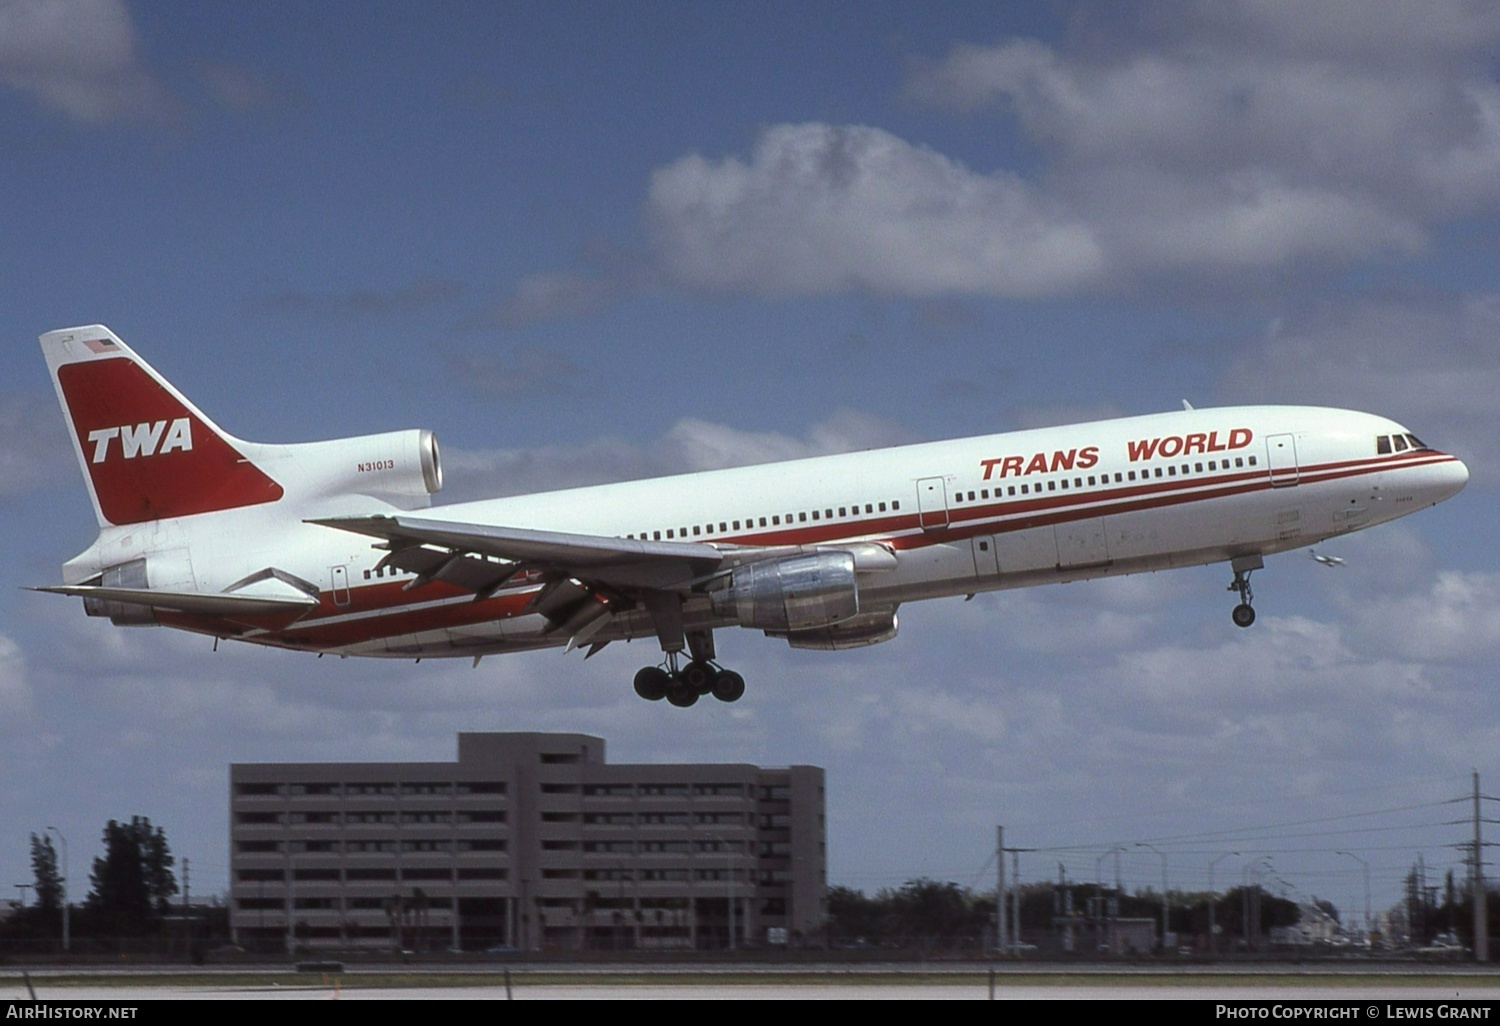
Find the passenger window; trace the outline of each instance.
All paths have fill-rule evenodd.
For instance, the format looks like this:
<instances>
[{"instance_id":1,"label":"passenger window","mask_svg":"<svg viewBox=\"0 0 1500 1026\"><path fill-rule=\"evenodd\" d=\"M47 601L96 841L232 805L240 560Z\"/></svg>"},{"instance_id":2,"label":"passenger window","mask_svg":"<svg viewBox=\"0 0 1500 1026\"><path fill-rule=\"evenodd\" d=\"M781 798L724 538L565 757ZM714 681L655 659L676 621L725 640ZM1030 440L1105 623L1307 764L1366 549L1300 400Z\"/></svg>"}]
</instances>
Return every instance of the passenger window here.
<instances>
[{"instance_id":1,"label":"passenger window","mask_svg":"<svg viewBox=\"0 0 1500 1026\"><path fill-rule=\"evenodd\" d=\"M886 512L886 503L881 501L878 505L879 512Z\"/></svg>"},{"instance_id":2,"label":"passenger window","mask_svg":"<svg viewBox=\"0 0 1500 1026\"><path fill-rule=\"evenodd\" d=\"M815 521L819 520L819 512L816 510L812 510L812 519Z\"/></svg>"},{"instance_id":3,"label":"passenger window","mask_svg":"<svg viewBox=\"0 0 1500 1026\"><path fill-rule=\"evenodd\" d=\"M1250 466L1257 466L1257 457L1252 455L1253 456L1248 457L1248 462Z\"/></svg>"},{"instance_id":4,"label":"passenger window","mask_svg":"<svg viewBox=\"0 0 1500 1026\"><path fill-rule=\"evenodd\" d=\"M763 527L767 526L766 518L762 516L759 520L759 526ZM779 518L775 521L779 524Z\"/></svg>"},{"instance_id":5,"label":"passenger window","mask_svg":"<svg viewBox=\"0 0 1500 1026\"><path fill-rule=\"evenodd\" d=\"M892 510L899 510L900 506L899 501L893 500L891 504L892 506Z\"/></svg>"},{"instance_id":6,"label":"passenger window","mask_svg":"<svg viewBox=\"0 0 1500 1026\"><path fill-rule=\"evenodd\" d=\"M804 512L798 514L798 518L799 522L807 522L807 514Z\"/></svg>"}]
</instances>

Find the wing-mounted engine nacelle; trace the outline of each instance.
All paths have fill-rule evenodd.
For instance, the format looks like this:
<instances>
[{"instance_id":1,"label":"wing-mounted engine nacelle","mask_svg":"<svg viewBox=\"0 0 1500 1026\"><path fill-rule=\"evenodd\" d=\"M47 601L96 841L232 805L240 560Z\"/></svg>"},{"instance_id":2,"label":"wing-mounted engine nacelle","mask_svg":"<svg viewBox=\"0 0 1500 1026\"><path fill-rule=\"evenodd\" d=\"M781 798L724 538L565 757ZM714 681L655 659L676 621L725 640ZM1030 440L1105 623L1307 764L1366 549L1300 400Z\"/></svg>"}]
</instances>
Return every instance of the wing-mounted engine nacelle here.
<instances>
[{"instance_id":1,"label":"wing-mounted engine nacelle","mask_svg":"<svg viewBox=\"0 0 1500 1026\"><path fill-rule=\"evenodd\" d=\"M345 496L366 496L384 501L402 510L429 506L431 495L442 489L442 472L438 443L433 432L424 428L406 430L318 442L266 447L255 458L262 468L286 487L288 494L300 498L323 498Z\"/></svg>"},{"instance_id":2,"label":"wing-mounted engine nacelle","mask_svg":"<svg viewBox=\"0 0 1500 1026\"><path fill-rule=\"evenodd\" d=\"M828 651L834 651L865 647L893 639L898 633L897 615L894 608L863 613L851 619L826 627L790 632L767 632L769 636L784 638L792 648Z\"/></svg>"},{"instance_id":3,"label":"wing-mounted engine nacelle","mask_svg":"<svg viewBox=\"0 0 1500 1026\"><path fill-rule=\"evenodd\" d=\"M857 616L859 608L854 556L847 552L829 552L754 563L735 569L728 578L728 586L711 594L712 608L716 615L733 617L743 626L774 632L792 632L829 626Z\"/></svg>"}]
</instances>

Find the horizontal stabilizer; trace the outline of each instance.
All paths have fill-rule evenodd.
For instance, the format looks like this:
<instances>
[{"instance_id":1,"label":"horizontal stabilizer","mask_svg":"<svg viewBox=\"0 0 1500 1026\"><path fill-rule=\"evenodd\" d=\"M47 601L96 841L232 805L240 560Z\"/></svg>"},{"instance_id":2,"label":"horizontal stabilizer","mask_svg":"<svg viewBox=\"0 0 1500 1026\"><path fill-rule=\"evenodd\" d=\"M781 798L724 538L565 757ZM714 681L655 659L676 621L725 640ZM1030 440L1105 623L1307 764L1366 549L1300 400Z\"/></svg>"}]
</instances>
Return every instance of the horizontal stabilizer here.
<instances>
[{"instance_id":1,"label":"horizontal stabilizer","mask_svg":"<svg viewBox=\"0 0 1500 1026\"><path fill-rule=\"evenodd\" d=\"M318 600L310 596L278 596L274 597L219 593L185 592L89 585L34 586L30 590L147 606L159 610L208 615L243 616L305 611L317 606Z\"/></svg>"}]
</instances>

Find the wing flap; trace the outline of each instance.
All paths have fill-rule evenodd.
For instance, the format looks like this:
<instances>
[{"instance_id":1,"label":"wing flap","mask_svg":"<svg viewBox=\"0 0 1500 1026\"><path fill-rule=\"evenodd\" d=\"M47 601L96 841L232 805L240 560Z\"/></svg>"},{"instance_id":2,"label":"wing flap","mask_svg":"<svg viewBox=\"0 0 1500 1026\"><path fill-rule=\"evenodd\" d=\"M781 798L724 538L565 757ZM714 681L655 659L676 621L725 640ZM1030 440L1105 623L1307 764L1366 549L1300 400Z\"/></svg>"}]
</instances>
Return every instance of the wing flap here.
<instances>
[{"instance_id":1,"label":"wing flap","mask_svg":"<svg viewBox=\"0 0 1500 1026\"><path fill-rule=\"evenodd\" d=\"M673 590L683 588L724 566L726 555L712 546L687 542L662 542L443 521L416 517L380 515L315 519L308 522L382 539L394 552L389 561L405 569L423 565L433 578L468 584L445 574L466 574L493 579L513 574L514 569L489 564L488 571L459 562L441 566L447 557L440 553L419 556L402 551L429 545L454 553L490 557L571 576L590 583L625 589Z\"/></svg>"}]
</instances>

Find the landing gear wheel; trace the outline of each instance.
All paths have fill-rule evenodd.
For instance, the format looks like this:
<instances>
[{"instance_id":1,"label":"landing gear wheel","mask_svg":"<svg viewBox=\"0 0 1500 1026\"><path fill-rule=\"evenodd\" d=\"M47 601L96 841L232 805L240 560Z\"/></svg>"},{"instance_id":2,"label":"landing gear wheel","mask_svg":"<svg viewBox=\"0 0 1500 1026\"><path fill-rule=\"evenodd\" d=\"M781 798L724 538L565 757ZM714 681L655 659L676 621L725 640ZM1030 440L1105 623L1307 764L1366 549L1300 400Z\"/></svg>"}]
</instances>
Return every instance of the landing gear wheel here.
<instances>
[{"instance_id":1,"label":"landing gear wheel","mask_svg":"<svg viewBox=\"0 0 1500 1026\"><path fill-rule=\"evenodd\" d=\"M1233 562L1234 578L1227 589L1238 593L1241 602L1232 611L1233 623L1242 628L1247 628L1255 622L1255 613L1252 607L1253 593L1250 584L1250 576L1254 569L1260 568L1262 562L1258 556L1242 557Z\"/></svg>"},{"instance_id":2,"label":"landing gear wheel","mask_svg":"<svg viewBox=\"0 0 1500 1026\"><path fill-rule=\"evenodd\" d=\"M712 694L719 700L727 703L737 701L745 693L745 683L741 675L736 672L728 670L719 671L712 687Z\"/></svg>"},{"instance_id":3,"label":"landing gear wheel","mask_svg":"<svg viewBox=\"0 0 1500 1026\"><path fill-rule=\"evenodd\" d=\"M686 708L696 704L700 697L699 693L695 690L680 685L670 689L666 694L666 699L671 705L681 708Z\"/></svg>"},{"instance_id":4,"label":"landing gear wheel","mask_svg":"<svg viewBox=\"0 0 1500 1026\"><path fill-rule=\"evenodd\" d=\"M692 660L680 671L679 680L682 686L695 692L700 695L712 693L716 681L720 673L713 665L706 660Z\"/></svg>"},{"instance_id":5,"label":"landing gear wheel","mask_svg":"<svg viewBox=\"0 0 1500 1026\"><path fill-rule=\"evenodd\" d=\"M657 701L668 696L672 683L671 679L665 671L657 667L644 667L636 674L634 680L634 688L639 697L652 701Z\"/></svg>"}]
</instances>

